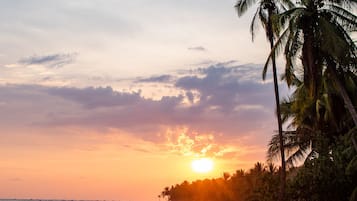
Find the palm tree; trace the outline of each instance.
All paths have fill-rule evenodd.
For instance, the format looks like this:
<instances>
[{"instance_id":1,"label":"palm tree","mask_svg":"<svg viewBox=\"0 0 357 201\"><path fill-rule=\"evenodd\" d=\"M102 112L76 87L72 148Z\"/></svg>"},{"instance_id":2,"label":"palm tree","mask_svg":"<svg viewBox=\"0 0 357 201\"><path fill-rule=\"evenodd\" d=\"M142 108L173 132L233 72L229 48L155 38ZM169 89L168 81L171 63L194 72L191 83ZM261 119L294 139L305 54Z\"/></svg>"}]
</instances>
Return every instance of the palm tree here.
<instances>
[{"instance_id":1,"label":"palm tree","mask_svg":"<svg viewBox=\"0 0 357 201\"><path fill-rule=\"evenodd\" d=\"M313 98L313 102L317 101L318 94L321 87L321 78L324 70L327 69L331 75L330 80L335 83L356 126L357 126L357 114L352 102L341 82L341 78L345 72L356 72L357 48L355 44L349 35L350 32L357 30L357 18L354 14L343 8L341 2L335 1L333 2L321 0L302 0L301 4L276 16L275 21L282 27L287 27L281 35L272 49L264 68L264 74L271 59L274 60L275 55L279 53L279 50L284 49L284 53L286 61L285 76L286 80L289 86L295 78L296 63L301 58L303 69L303 80L304 84L309 91L308 95ZM353 137L352 140L357 152L357 146ZM343 3L350 3L353 1L344 1Z\"/></svg>"},{"instance_id":2,"label":"palm tree","mask_svg":"<svg viewBox=\"0 0 357 201\"><path fill-rule=\"evenodd\" d=\"M337 77L340 75L341 77L341 73L338 73L336 69L336 66L337 64L333 62L335 61L329 60L327 62L327 67L329 71L332 76L334 83L335 81L336 86L339 90L342 97L347 108L351 115L354 122L356 129L357 127L357 113L355 107L354 107L350 97L347 93L346 89L345 88L341 82L341 78ZM354 135L351 136L352 143L357 153L357 143L354 137Z\"/></svg>"},{"instance_id":3,"label":"palm tree","mask_svg":"<svg viewBox=\"0 0 357 201\"><path fill-rule=\"evenodd\" d=\"M256 24L260 21L262 25L265 30L266 36L269 41L271 49L274 47L274 40L276 37L275 32L273 29L273 24L272 19L273 15L277 14L285 9L285 7L292 7L293 5L290 1L284 0L279 2L274 0L260 0L259 5L256 11L250 26L250 31L252 36L252 40L254 40ZM277 76L276 64L275 59L274 53L271 58L272 62L273 78L274 82L274 86L276 105L276 112L278 124L278 130L280 139L281 157L281 186L280 201L284 200L285 196L286 170L284 150L283 142L282 125L280 107L280 100ZM252 6L257 0L239 0L235 6L237 12L240 18L243 14L247 11L248 7Z\"/></svg>"},{"instance_id":4,"label":"palm tree","mask_svg":"<svg viewBox=\"0 0 357 201\"><path fill-rule=\"evenodd\" d=\"M356 46L350 37L348 33L357 30L357 17L342 7L332 2L324 2L324 0L303 0L300 5L284 12L276 16L274 21L281 27L288 27L279 38L276 43L268 59L263 72L265 73L269 61L273 59L273 54L276 55L280 49L284 48L284 53L286 60L286 75L288 79L291 75L296 65L295 61L301 59L304 72L304 82L310 89L311 95L316 95L318 82L321 76L323 63L323 58L330 57L339 64L346 66L350 66L356 63ZM291 80L287 80L289 85ZM314 77L318 80L313 80Z\"/></svg>"},{"instance_id":5,"label":"palm tree","mask_svg":"<svg viewBox=\"0 0 357 201\"><path fill-rule=\"evenodd\" d=\"M320 92L316 102L313 101L313 98L308 96L308 89L305 87L303 82L295 78L294 83L295 90L289 99L283 101L281 106L283 122L290 119L292 125L296 130L283 132L284 140L284 148L287 154L287 165L294 165L294 162L300 162L305 159L312 158L317 155L320 151L317 146L319 134L323 134L327 142L333 144L334 140L339 136L348 133L353 127L353 123L350 118L347 110L343 105L343 100L339 94L339 89L330 81L332 76L329 71L325 71L322 77L322 82ZM353 101L357 101L357 75L346 71L345 78L342 83L348 90L348 96L352 98ZM274 158L279 152L279 135L274 135L270 142L268 152L268 159Z\"/></svg>"}]
</instances>

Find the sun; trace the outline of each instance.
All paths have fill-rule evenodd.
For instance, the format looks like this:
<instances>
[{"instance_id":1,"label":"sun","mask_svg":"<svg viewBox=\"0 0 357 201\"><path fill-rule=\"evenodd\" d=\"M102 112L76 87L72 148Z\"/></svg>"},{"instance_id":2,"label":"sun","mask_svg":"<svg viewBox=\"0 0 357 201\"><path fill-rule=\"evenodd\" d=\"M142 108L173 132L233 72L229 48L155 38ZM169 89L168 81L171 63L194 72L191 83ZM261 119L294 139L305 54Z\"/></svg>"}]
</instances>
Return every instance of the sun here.
<instances>
[{"instance_id":1,"label":"sun","mask_svg":"<svg viewBox=\"0 0 357 201\"><path fill-rule=\"evenodd\" d=\"M207 173L213 170L214 163L213 165L213 160L208 158L199 158L201 159L197 159L193 160L191 166L193 171L199 173Z\"/></svg>"}]
</instances>

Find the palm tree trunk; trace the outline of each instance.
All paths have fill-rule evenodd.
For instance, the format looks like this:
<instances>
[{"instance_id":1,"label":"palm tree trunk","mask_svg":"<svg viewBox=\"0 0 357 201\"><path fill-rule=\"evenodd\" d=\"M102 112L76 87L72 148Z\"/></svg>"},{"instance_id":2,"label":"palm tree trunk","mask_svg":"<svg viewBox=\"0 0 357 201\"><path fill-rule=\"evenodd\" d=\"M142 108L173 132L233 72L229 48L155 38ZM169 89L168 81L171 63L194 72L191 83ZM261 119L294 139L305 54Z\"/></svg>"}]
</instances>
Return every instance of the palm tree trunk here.
<instances>
[{"instance_id":1,"label":"palm tree trunk","mask_svg":"<svg viewBox=\"0 0 357 201\"><path fill-rule=\"evenodd\" d=\"M335 68L329 64L327 66L332 77L342 97L347 108L351 115L354 122L355 126L357 126L357 113L355 108L345 88L342 84L337 75L337 72ZM357 146L356 139L355 141L353 134L351 137L352 142L356 152L357 152Z\"/></svg>"},{"instance_id":2,"label":"palm tree trunk","mask_svg":"<svg viewBox=\"0 0 357 201\"><path fill-rule=\"evenodd\" d=\"M286 176L286 165L284 147L284 143L282 127L282 123L280 107L280 98L278 84L277 73L275 57L274 53L272 56L272 66L273 72L274 88L275 92L276 108L276 112L278 124L279 142L280 151L281 157L281 162L280 183L280 188L279 201L284 201L285 199ZM273 49L274 45L274 37L272 27L272 23L271 19L272 15L272 10L269 9L269 17L267 30L268 32L269 40L271 49Z\"/></svg>"},{"instance_id":3,"label":"palm tree trunk","mask_svg":"<svg viewBox=\"0 0 357 201\"><path fill-rule=\"evenodd\" d=\"M279 140L279 144L281 156L281 179L280 177L281 183L281 192L279 201L283 201L285 200L285 196L286 176L286 165L284 147L284 141L283 136L281 115L280 106L279 93L277 77L277 72L276 68L275 55L274 56L273 54L272 59L273 76L274 82L275 95L276 103L276 109L278 124Z\"/></svg>"},{"instance_id":4,"label":"palm tree trunk","mask_svg":"<svg viewBox=\"0 0 357 201\"><path fill-rule=\"evenodd\" d=\"M317 57L316 53L316 49L314 45L314 35L313 31L309 27L311 26L306 26L308 27L303 27L304 41L302 49L302 62L304 69L304 85L308 88L309 92L309 95L313 98L314 102L316 102L318 95L318 90L319 86L318 86L321 82L321 74L322 70L321 65ZM310 24L310 22L306 22L306 24Z\"/></svg>"}]
</instances>

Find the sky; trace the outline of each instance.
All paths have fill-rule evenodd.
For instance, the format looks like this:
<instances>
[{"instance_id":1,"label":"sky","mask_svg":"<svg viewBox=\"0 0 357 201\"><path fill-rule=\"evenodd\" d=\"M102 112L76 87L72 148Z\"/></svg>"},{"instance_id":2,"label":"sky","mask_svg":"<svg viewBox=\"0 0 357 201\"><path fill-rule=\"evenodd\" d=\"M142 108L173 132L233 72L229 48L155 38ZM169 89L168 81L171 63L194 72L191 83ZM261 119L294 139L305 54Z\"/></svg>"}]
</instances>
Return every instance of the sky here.
<instances>
[{"instance_id":1,"label":"sky","mask_svg":"<svg viewBox=\"0 0 357 201\"><path fill-rule=\"evenodd\" d=\"M261 73L268 51L268 45L261 30L252 44L249 27L254 8L239 20L234 9L235 0L129 0L66 0L58 1L36 0L0 0L0 29L0 198L77 199L89 199L135 201L154 201L164 188L183 181L219 177L225 172L233 172L239 169L248 169L257 161L264 162L269 139L276 129L273 88L270 74L265 82L261 80ZM214 161L214 171L205 174L192 172L191 161L207 156ZM281 84L282 95L287 94L287 88Z\"/></svg>"}]
</instances>

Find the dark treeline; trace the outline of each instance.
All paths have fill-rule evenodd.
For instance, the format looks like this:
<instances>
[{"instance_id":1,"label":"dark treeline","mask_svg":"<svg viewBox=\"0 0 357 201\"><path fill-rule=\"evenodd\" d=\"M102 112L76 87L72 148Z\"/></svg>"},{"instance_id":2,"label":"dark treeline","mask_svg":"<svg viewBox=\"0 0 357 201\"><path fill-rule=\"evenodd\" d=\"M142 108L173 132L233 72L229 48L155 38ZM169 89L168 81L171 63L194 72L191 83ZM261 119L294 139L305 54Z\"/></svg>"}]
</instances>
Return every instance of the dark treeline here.
<instances>
[{"instance_id":1,"label":"dark treeline","mask_svg":"<svg viewBox=\"0 0 357 201\"><path fill-rule=\"evenodd\" d=\"M222 200L231 201L235 201L254 200L259 199L258 196L271 196L270 200L277 200L278 185L279 179L277 169L272 165L266 167L261 163L257 163L254 168L247 172L243 170L239 170L235 173L231 175L227 173L223 174L222 178L200 180L190 183L186 181L171 187L166 187L164 191L161 193L160 197L173 201L224 201Z\"/></svg>"},{"instance_id":2,"label":"dark treeline","mask_svg":"<svg viewBox=\"0 0 357 201\"><path fill-rule=\"evenodd\" d=\"M332 148L333 151L324 156L308 158L303 165L299 167L291 167L287 172L287 179L285 199L293 201L355 201L357 196L352 194L357 184L357 170L356 161L352 163L353 153L353 148L347 145L350 141L344 137L336 140ZM239 170L232 174L224 173L221 178L199 180L191 182L184 181L184 182L170 187L166 187L159 196L162 199L172 201L275 201L279 199L280 185L279 169L269 162L268 166L258 162L249 171Z\"/></svg>"},{"instance_id":3,"label":"dark treeline","mask_svg":"<svg viewBox=\"0 0 357 201\"><path fill-rule=\"evenodd\" d=\"M353 154L353 147L349 146L349 140L344 136L336 140L332 148L333 151L324 156L308 158L302 166L289 169L287 173L286 200L297 201L355 201L356 199L353 194L354 189L357 185L357 170L356 161L352 162ZM190 182L185 181L170 187L166 187L159 196L160 198L171 201L274 201L278 200L280 175L279 169L272 164L265 165L258 162L249 171L239 170L232 174L224 173L221 178L201 180ZM322 144L318 146L326 146Z\"/></svg>"}]
</instances>

